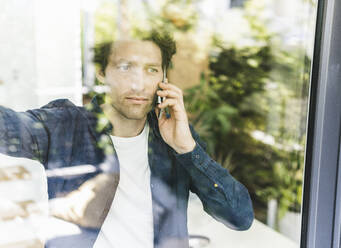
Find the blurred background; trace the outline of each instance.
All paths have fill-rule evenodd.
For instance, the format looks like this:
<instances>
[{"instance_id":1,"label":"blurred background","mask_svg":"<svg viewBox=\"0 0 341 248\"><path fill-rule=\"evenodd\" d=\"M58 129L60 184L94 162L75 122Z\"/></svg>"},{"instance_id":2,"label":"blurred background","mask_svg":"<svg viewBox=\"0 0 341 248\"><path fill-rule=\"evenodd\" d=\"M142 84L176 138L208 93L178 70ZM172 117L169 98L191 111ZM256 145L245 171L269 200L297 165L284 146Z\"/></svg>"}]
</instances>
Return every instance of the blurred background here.
<instances>
[{"instance_id":1,"label":"blurred background","mask_svg":"<svg viewBox=\"0 0 341 248\"><path fill-rule=\"evenodd\" d=\"M256 220L248 231L239 232L228 229L204 213L198 199L191 194L189 212L189 229L192 247L299 247L303 179L309 85L317 0L117 0L0 0L0 104L18 111L41 107L54 99L67 98L79 106L88 102L93 96L106 90L95 78L94 49L96 44L129 37L143 38L153 29L172 32L177 44L177 51L168 75L169 81L183 89L189 120L208 146L208 153L249 189L253 203ZM0 209L0 230L7 230L15 224L17 232L27 232L29 216L40 212L35 207L27 208L28 201L32 206L46 200L45 196L37 197L36 191L14 197L7 188L18 184L22 188L45 177L44 171L25 166L25 162L9 163L7 158L2 158L0 168L0 199L8 204ZM1 235L0 247L39 247L40 234L34 231L20 240Z\"/></svg>"}]
</instances>

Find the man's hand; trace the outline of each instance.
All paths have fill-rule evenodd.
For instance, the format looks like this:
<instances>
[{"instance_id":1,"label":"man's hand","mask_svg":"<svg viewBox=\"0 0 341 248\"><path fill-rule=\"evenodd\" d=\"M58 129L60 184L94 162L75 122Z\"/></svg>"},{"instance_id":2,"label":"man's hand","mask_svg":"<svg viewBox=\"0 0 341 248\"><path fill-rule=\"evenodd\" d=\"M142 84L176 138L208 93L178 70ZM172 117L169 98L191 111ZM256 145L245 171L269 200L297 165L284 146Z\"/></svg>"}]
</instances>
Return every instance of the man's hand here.
<instances>
[{"instance_id":1,"label":"man's hand","mask_svg":"<svg viewBox=\"0 0 341 248\"><path fill-rule=\"evenodd\" d=\"M164 141L170 146L178 153L180 154L192 151L194 148L196 143L191 134L189 127L187 114L185 110L183 99L183 94L181 89L174 85L169 83L164 83L160 82L159 85L162 90L158 90L156 93L161 97L166 97L165 101L164 101L156 106L159 108L155 108L156 115L158 116L159 111L165 107L169 107L171 117L167 119L165 112L165 110L158 122L159 127L161 135Z\"/></svg>"}]
</instances>

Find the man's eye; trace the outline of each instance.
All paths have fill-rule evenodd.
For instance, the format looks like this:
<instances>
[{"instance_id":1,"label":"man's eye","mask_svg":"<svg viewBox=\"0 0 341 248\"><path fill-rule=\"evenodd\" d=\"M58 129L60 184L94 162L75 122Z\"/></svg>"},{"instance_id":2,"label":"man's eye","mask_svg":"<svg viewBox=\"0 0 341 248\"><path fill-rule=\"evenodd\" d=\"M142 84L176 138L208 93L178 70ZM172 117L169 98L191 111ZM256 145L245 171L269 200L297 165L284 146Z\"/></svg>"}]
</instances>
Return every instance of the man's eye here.
<instances>
[{"instance_id":1,"label":"man's eye","mask_svg":"<svg viewBox=\"0 0 341 248\"><path fill-rule=\"evenodd\" d=\"M154 68L148 68L148 72L155 73L153 72L158 72L158 69Z\"/></svg>"},{"instance_id":2,"label":"man's eye","mask_svg":"<svg viewBox=\"0 0 341 248\"><path fill-rule=\"evenodd\" d=\"M122 71L127 71L128 70L130 66L128 65L120 65L119 64L118 69Z\"/></svg>"}]
</instances>

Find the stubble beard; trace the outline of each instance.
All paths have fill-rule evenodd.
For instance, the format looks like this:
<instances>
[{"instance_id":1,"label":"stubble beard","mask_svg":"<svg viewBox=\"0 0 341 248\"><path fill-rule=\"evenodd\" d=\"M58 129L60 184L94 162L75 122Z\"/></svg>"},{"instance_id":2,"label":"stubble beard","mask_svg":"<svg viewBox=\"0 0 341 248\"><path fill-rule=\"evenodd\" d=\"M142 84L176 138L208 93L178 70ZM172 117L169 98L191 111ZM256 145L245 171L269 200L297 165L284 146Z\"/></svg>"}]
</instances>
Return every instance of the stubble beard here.
<instances>
[{"instance_id":1,"label":"stubble beard","mask_svg":"<svg viewBox=\"0 0 341 248\"><path fill-rule=\"evenodd\" d=\"M151 104L145 105L146 106L133 105L121 104L118 106L115 104L111 104L112 108L122 117L125 119L132 120L141 120L145 118L148 113L152 108Z\"/></svg>"}]
</instances>

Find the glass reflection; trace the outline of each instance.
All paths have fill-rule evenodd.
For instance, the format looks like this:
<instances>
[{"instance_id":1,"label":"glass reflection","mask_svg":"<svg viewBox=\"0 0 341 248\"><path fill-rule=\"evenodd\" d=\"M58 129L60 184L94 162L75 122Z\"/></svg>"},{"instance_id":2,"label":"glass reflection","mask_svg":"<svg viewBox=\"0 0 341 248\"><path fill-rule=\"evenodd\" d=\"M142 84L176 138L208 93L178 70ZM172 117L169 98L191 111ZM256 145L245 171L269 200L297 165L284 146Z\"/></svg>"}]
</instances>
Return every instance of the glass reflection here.
<instances>
[{"instance_id":1,"label":"glass reflection","mask_svg":"<svg viewBox=\"0 0 341 248\"><path fill-rule=\"evenodd\" d=\"M200 142L212 159L224 168L215 176L223 178L226 169L235 180L245 186L251 197L255 218L250 228L224 223L224 217L216 215L214 219L203 210L201 195L212 196L220 190L220 182L202 189L190 188L193 193L189 193L188 222L188 237L186 224L179 224L181 237L167 233L171 229L154 224L168 221L163 211L181 206L186 209L186 192L179 198L173 197L189 185L174 188L172 162L165 163L163 169L170 172L162 174L156 164L166 146L158 144L154 133L155 115L147 115L148 126L140 130L148 136L148 159L154 179L146 171L145 178L149 178L150 190L169 197L152 199L153 210L144 221L153 224L153 231L140 236L152 242L163 233L168 239L159 247L221 247L226 244L233 246L245 241L244 247L299 247L307 106L316 2L312 1L275 1L271 0L215 1L214 5L209 1L131 1L120 1L77 1L69 6L64 20L54 20L53 9L63 10L70 3L50 1L52 5L48 6L42 1L37 1L38 13L30 3L18 4L4 1L4 24L15 23L13 31L6 31L11 40L16 40L20 33L29 42L14 48L9 40L1 48L0 62L3 66L0 78L0 131L1 163L0 176L0 197L3 203L0 208L0 229L6 233L0 240L0 247L43 247L46 241L46 247L93 247L110 210L120 178L120 156L114 148L113 139L108 134L114 134L113 127L100 107L112 89L98 75L103 60L111 48L111 43L130 38L147 41L153 30L172 33L178 48L167 73L168 81L183 90L185 107L189 121L200 137ZM220 211L204 201L204 209L212 213ZM186 223L186 213L177 212L178 221ZM88 121L87 125L72 125L81 119ZM20 238L9 234L15 230L20 233ZM126 215L132 222L143 220ZM56 29L50 34L46 24ZM36 61L36 67L29 65L32 58ZM234 191L243 190L237 182ZM14 21L13 13L22 17ZM200 183L200 173L195 179ZM102 234L101 239L111 239ZM71 111L60 111L62 107ZM96 247L104 247L98 242ZM71 109L79 111L76 115ZM52 59L46 60L45 54Z\"/></svg>"}]
</instances>

